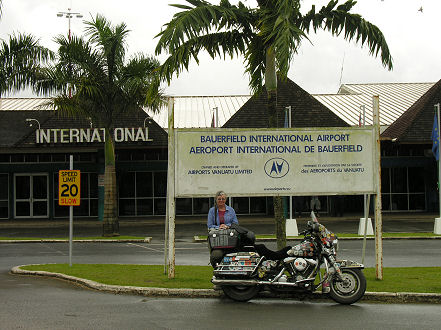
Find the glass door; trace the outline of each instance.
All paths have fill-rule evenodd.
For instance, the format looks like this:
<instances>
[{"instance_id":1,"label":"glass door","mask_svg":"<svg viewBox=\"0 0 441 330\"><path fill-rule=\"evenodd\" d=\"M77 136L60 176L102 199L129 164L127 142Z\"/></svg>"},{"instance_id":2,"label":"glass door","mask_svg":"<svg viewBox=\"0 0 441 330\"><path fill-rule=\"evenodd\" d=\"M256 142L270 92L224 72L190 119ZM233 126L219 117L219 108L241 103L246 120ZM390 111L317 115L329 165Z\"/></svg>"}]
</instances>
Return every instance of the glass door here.
<instances>
[{"instance_id":1,"label":"glass door","mask_svg":"<svg viewBox=\"0 0 441 330\"><path fill-rule=\"evenodd\" d=\"M15 174L14 179L15 203L15 218L48 218L48 173L39 174L35 174Z\"/></svg>"}]
</instances>

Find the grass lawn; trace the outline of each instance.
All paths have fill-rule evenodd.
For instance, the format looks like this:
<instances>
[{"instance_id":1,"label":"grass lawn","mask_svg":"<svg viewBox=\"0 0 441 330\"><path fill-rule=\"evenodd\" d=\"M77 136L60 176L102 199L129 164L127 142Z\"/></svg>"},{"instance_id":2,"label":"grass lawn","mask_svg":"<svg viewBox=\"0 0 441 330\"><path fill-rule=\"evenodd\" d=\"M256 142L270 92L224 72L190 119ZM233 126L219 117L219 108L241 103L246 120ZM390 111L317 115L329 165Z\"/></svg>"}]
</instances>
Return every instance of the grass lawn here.
<instances>
[{"instance_id":1,"label":"grass lawn","mask_svg":"<svg viewBox=\"0 0 441 330\"><path fill-rule=\"evenodd\" d=\"M170 288L183 288L206 289L214 287L210 281L212 276L212 268L209 266L176 266L175 270L176 274L175 279L169 280L164 273L164 265L137 265L105 264L73 264L71 268L66 264L48 264L46 265L35 265L23 266L21 269L46 271L65 274L87 279L106 284L130 286ZM411 292L434 293L441 293L441 267L411 267L407 268L383 268L383 280L375 280L375 268L368 268L364 270L365 275L367 279L367 291L382 292Z\"/></svg>"},{"instance_id":2,"label":"grass lawn","mask_svg":"<svg viewBox=\"0 0 441 330\"><path fill-rule=\"evenodd\" d=\"M170 280L164 273L164 265L143 265L121 264L74 264L70 268L68 264L48 264L46 265L32 265L21 267L22 269L31 270L40 270L64 274L87 279L106 284L114 285L169 288L188 288L203 289L212 288L214 284L210 283L213 273L211 266L175 266L175 278Z\"/></svg>"}]
</instances>

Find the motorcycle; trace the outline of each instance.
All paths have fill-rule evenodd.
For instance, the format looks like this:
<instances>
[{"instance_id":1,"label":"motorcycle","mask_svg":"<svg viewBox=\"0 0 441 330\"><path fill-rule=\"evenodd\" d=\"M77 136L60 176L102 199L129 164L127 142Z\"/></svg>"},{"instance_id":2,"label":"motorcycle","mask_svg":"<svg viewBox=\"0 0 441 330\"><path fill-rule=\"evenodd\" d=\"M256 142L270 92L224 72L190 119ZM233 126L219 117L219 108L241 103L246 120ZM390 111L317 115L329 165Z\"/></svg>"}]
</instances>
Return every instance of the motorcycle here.
<instances>
[{"instance_id":1,"label":"motorcycle","mask_svg":"<svg viewBox=\"0 0 441 330\"><path fill-rule=\"evenodd\" d=\"M366 289L366 280L362 270L365 265L349 260L337 260L338 237L319 223L313 212L311 212L312 220L307 222L307 229L300 233L304 238L300 243L294 246L288 246L278 251L272 251L262 244L257 244L235 247L229 246L230 249L224 249L224 255L221 261L214 266L212 283L221 288L227 297L237 301L247 301L256 297L262 289L268 289L276 293L290 293L311 294L321 287L324 296L329 296L335 301L341 304L353 304L363 297ZM234 236L230 228L229 233L230 238Z\"/></svg>"}]
</instances>

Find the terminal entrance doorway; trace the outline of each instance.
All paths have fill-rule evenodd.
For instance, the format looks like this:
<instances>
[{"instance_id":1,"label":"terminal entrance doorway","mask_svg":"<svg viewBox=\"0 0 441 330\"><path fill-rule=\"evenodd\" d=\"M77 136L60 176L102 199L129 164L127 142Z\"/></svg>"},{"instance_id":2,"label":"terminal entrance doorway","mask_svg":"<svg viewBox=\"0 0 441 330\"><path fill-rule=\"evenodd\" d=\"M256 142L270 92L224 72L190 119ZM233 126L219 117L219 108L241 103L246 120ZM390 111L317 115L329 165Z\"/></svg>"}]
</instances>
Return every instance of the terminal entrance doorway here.
<instances>
[{"instance_id":1,"label":"terminal entrance doorway","mask_svg":"<svg viewBox=\"0 0 441 330\"><path fill-rule=\"evenodd\" d=\"M14 218L47 218L49 209L48 204L48 200L49 182L47 173L34 173L30 174L14 174Z\"/></svg>"}]
</instances>

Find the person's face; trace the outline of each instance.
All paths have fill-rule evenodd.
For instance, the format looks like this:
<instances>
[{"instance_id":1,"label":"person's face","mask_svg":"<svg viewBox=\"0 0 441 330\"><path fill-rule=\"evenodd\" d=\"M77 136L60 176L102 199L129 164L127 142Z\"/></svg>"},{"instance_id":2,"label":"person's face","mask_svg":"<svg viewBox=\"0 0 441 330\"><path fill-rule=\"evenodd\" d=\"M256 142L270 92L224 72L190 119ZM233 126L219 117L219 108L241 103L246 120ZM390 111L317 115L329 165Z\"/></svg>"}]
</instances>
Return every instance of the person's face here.
<instances>
[{"instance_id":1,"label":"person's face","mask_svg":"<svg viewBox=\"0 0 441 330\"><path fill-rule=\"evenodd\" d=\"M224 195L219 195L221 196L217 196L216 200L218 208L219 207L224 206L226 201L226 196Z\"/></svg>"}]
</instances>

